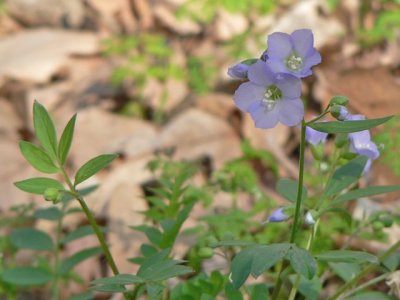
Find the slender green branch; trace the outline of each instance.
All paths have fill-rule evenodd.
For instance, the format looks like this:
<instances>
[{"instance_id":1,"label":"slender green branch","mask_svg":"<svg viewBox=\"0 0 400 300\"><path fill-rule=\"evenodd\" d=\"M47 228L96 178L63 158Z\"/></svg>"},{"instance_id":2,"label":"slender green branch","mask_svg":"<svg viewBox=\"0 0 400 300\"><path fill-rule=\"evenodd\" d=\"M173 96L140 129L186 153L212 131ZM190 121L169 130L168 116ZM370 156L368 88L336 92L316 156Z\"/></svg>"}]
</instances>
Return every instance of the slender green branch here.
<instances>
[{"instance_id":1,"label":"slender green branch","mask_svg":"<svg viewBox=\"0 0 400 300\"><path fill-rule=\"evenodd\" d=\"M362 278L367 274L375 270L379 265L371 264L370 264L362 270L359 274L349 281L336 291L336 292L330 299L330 300L334 300L339 298L345 291L354 285ZM395 252L399 247L400 249L400 241L399 241L394 244L387 250L381 255L379 256L379 260L381 261L385 259Z\"/></svg>"},{"instance_id":2,"label":"slender green branch","mask_svg":"<svg viewBox=\"0 0 400 300\"><path fill-rule=\"evenodd\" d=\"M321 115L307 122L306 123L305 125L307 126L312 124L321 119L326 115L330 113L330 110L327 108Z\"/></svg>"},{"instance_id":3,"label":"slender green branch","mask_svg":"<svg viewBox=\"0 0 400 300\"><path fill-rule=\"evenodd\" d=\"M295 210L290 240L290 243L294 243L296 238L296 234L298 230L298 227L301 209L302 196L303 190L304 168L304 160L305 146L306 142L305 139L306 123L303 118L301 125L300 153L299 168L299 174L297 196ZM281 277L284 270L288 267L288 264L285 260L282 265L281 269L278 275L278 279L273 292L271 299L274 300L278 298L280 291L283 282ZM322 113L321 117L324 115Z\"/></svg>"},{"instance_id":4,"label":"slender green branch","mask_svg":"<svg viewBox=\"0 0 400 300\"><path fill-rule=\"evenodd\" d=\"M379 282L385 280L388 276L389 278L390 273L385 273L381 275L368 281L361 285L351 290L343 295L343 298L346 298L370 286L374 285Z\"/></svg>"},{"instance_id":5,"label":"slender green branch","mask_svg":"<svg viewBox=\"0 0 400 300\"><path fill-rule=\"evenodd\" d=\"M112 256L106 243L104 235L102 232L89 208L84 200L79 194L73 185L67 174L63 168L61 168L62 173L66 182L70 189L71 194L75 197L78 201L88 220L97 237L108 264L115 275L119 274L118 269Z\"/></svg>"}]
</instances>

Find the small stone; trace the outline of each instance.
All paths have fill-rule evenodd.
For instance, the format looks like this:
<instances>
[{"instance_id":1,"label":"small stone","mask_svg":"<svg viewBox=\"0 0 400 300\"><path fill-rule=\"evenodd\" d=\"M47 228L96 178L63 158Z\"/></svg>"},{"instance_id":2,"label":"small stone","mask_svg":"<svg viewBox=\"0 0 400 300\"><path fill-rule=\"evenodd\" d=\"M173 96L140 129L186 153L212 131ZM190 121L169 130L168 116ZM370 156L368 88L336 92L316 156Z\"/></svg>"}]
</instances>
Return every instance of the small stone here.
<instances>
[{"instance_id":1,"label":"small stone","mask_svg":"<svg viewBox=\"0 0 400 300\"><path fill-rule=\"evenodd\" d=\"M220 41L226 41L230 40L234 37L243 33L246 31L249 25L248 20L242 14L226 12L228 11L221 9L218 12L216 19L216 38Z\"/></svg>"}]
</instances>

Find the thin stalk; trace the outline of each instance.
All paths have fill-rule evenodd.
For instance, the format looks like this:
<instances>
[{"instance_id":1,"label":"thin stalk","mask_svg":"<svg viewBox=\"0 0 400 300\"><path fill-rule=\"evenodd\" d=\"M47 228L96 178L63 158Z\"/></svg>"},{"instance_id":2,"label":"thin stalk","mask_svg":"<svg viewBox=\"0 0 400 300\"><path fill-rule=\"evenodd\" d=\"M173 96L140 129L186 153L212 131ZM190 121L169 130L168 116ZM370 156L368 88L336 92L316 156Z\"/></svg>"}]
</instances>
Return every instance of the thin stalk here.
<instances>
[{"instance_id":1,"label":"thin stalk","mask_svg":"<svg viewBox=\"0 0 400 300\"><path fill-rule=\"evenodd\" d=\"M320 219L318 219L312 229L309 239L307 243L306 249L309 250L312 248L313 244L318 228ZM297 274L296 279L293 285L288 299L290 300L294 300L299 286L301 281L301 276Z\"/></svg>"},{"instance_id":2,"label":"thin stalk","mask_svg":"<svg viewBox=\"0 0 400 300\"><path fill-rule=\"evenodd\" d=\"M336 291L336 292L330 299L330 300L334 300L339 298L345 291L354 285L362 278L367 274L375 270L378 266L379 265L370 264L362 270L359 274L349 281ZM385 259L392 254L399 248L400 248L400 241L399 241L394 244L387 250L381 255L377 258L381 261Z\"/></svg>"},{"instance_id":3,"label":"thin stalk","mask_svg":"<svg viewBox=\"0 0 400 300\"><path fill-rule=\"evenodd\" d=\"M290 241L290 243L294 243L295 241L296 235L298 231L298 227L300 215L301 206L303 189L304 173L304 163L305 143L306 145L305 138L306 124L303 118L301 126L300 154L299 169L299 175L297 195L295 210Z\"/></svg>"},{"instance_id":4,"label":"thin stalk","mask_svg":"<svg viewBox=\"0 0 400 300\"><path fill-rule=\"evenodd\" d=\"M304 160L305 148L306 140L305 142L306 123L303 118L301 125L300 153L299 166L299 174L297 196L294 217L290 239L290 243L295 243L296 236L298 229L301 208L302 194L303 190L304 172ZM277 299L279 295L281 287L283 282L281 278L282 273L288 266L288 262L284 261L281 269L278 275L278 279L271 298L273 300ZM321 117L327 113L326 111Z\"/></svg>"},{"instance_id":5,"label":"thin stalk","mask_svg":"<svg viewBox=\"0 0 400 300\"><path fill-rule=\"evenodd\" d=\"M79 194L73 185L71 181L63 168L61 170L65 180L70 189L71 194L75 197L78 201L87 218L97 237L107 262L111 269L114 275L118 275L119 273L118 269L112 256L106 243L105 238L96 221L94 217L83 198Z\"/></svg>"},{"instance_id":6,"label":"thin stalk","mask_svg":"<svg viewBox=\"0 0 400 300\"><path fill-rule=\"evenodd\" d=\"M306 123L306 125L310 125L321 119L326 115L331 112L330 111L329 109L328 111L329 106L321 115L313 119Z\"/></svg>"},{"instance_id":7,"label":"thin stalk","mask_svg":"<svg viewBox=\"0 0 400 300\"><path fill-rule=\"evenodd\" d=\"M64 178L69 188L71 193L74 197L79 203L86 216L86 217L95 233L99 242L100 246L108 264L112 271L114 275L118 275L119 271L110 251L107 245L104 235L100 229L96 221L94 216L87 205L83 198L79 194L72 183L64 168L60 167L61 171ZM130 297L124 292L124 298L128 300Z\"/></svg>"},{"instance_id":8,"label":"thin stalk","mask_svg":"<svg viewBox=\"0 0 400 300\"><path fill-rule=\"evenodd\" d=\"M65 210L65 203L62 203L61 213L60 217L57 222L56 235L54 254L55 259L54 266L54 277L51 290L52 290L52 298L53 300L57 300L60 298L59 291L59 286L58 282L60 278L60 246L62 230L62 226Z\"/></svg>"},{"instance_id":9,"label":"thin stalk","mask_svg":"<svg viewBox=\"0 0 400 300\"><path fill-rule=\"evenodd\" d=\"M357 287L351 290L343 295L343 298L346 298L356 293L357 292L362 290L370 286L374 285L379 282L385 280L390 275L388 272L377 277L372 279Z\"/></svg>"}]
</instances>

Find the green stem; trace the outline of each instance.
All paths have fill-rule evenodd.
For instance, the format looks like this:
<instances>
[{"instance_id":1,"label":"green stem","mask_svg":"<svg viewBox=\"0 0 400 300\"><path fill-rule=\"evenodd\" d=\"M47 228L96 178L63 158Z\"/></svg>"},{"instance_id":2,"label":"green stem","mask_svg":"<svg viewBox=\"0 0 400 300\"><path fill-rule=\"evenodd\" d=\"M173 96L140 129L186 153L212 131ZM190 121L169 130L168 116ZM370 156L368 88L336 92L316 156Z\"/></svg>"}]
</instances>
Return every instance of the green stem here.
<instances>
[{"instance_id":1,"label":"green stem","mask_svg":"<svg viewBox=\"0 0 400 300\"><path fill-rule=\"evenodd\" d=\"M55 261L54 264L54 277L51 290L52 290L52 298L53 300L57 300L60 298L59 291L59 286L58 282L60 278L59 274L60 270L60 246L62 230L62 226L65 210L66 204L62 203L61 213L60 217L57 222L56 235L55 245L54 252Z\"/></svg>"},{"instance_id":2,"label":"green stem","mask_svg":"<svg viewBox=\"0 0 400 300\"><path fill-rule=\"evenodd\" d=\"M312 249L313 244L318 228L320 219L318 219L312 229L309 240L308 240L306 248L308 250ZM294 300L297 292L297 290L301 282L301 276L297 274L296 279L293 285L288 299L290 300Z\"/></svg>"},{"instance_id":3,"label":"green stem","mask_svg":"<svg viewBox=\"0 0 400 300\"><path fill-rule=\"evenodd\" d=\"M376 284L377 283L384 280L388 277L389 277L390 273L386 273L372 279L361 285L351 290L343 295L343 298L346 298L366 288Z\"/></svg>"},{"instance_id":4,"label":"green stem","mask_svg":"<svg viewBox=\"0 0 400 300\"><path fill-rule=\"evenodd\" d=\"M302 120L301 129L300 151L299 172L298 186L296 204L295 209L294 218L290 240L290 243L295 243L296 233L297 235L300 215L301 206L303 189L304 173L304 163L305 143L306 145L305 138L306 124L304 120L305 119Z\"/></svg>"},{"instance_id":5,"label":"green stem","mask_svg":"<svg viewBox=\"0 0 400 300\"><path fill-rule=\"evenodd\" d=\"M306 123L303 118L301 125L300 153L299 166L299 174L297 196L294 217L290 239L290 243L294 243L296 238L296 234L297 234L300 215L303 189L304 173L304 160L305 146L306 142L305 139ZM271 299L274 300L279 296L280 291L283 282L281 277L282 273L288 266L287 262L284 261L281 269L278 275L278 279L273 292ZM328 112L326 112L320 116L322 117ZM313 119L315 120L319 118Z\"/></svg>"},{"instance_id":6,"label":"green stem","mask_svg":"<svg viewBox=\"0 0 400 300\"><path fill-rule=\"evenodd\" d=\"M367 274L375 270L379 265L370 264L362 270L359 274L349 281L336 291L336 292L330 299L330 300L334 300L339 298L345 291L354 285L362 278ZM385 259L395 252L399 247L400 249L400 241L399 241L394 244L386 251L381 255L377 258L381 261Z\"/></svg>"},{"instance_id":7,"label":"green stem","mask_svg":"<svg viewBox=\"0 0 400 300\"><path fill-rule=\"evenodd\" d=\"M313 119L306 123L307 126L312 124L321 119L326 115L329 113L330 113L329 106L321 115Z\"/></svg>"},{"instance_id":8,"label":"green stem","mask_svg":"<svg viewBox=\"0 0 400 300\"><path fill-rule=\"evenodd\" d=\"M61 168L62 173L66 182L70 189L71 194L75 197L78 201L88 220L97 237L107 262L111 269L114 275L118 275L119 273L118 269L112 256L106 243L105 238L96 221L94 216L91 212L84 199L80 196L78 192L73 185L71 181L63 168Z\"/></svg>"}]
</instances>

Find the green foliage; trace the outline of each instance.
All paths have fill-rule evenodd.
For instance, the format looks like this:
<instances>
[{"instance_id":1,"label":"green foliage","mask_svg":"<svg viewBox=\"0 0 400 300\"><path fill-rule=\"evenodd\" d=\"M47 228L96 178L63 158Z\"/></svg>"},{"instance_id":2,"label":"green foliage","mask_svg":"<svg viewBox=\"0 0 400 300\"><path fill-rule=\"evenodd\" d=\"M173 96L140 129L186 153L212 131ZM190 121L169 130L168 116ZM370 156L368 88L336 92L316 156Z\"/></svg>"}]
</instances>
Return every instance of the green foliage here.
<instances>
[{"instance_id":1,"label":"green foliage","mask_svg":"<svg viewBox=\"0 0 400 300\"><path fill-rule=\"evenodd\" d=\"M239 0L235 1L225 0L189 0L183 5L179 7L176 13L178 17L182 18L187 17L199 22L205 23L209 23L214 20L216 16L219 9L222 8L232 13L242 13L246 15L252 13L256 13L262 15L269 13L276 7L277 1L275 0L268 1L256 0ZM201 14L197 13L201 10Z\"/></svg>"},{"instance_id":2,"label":"green foliage","mask_svg":"<svg viewBox=\"0 0 400 300\"><path fill-rule=\"evenodd\" d=\"M394 173L398 176L400 176L400 159L395 150L395 149L399 149L400 145L400 135L399 131L400 127L400 117L397 116L387 123L385 124L384 128L381 132L376 135L376 143L385 145L383 149L381 149L382 160L388 167L392 169Z\"/></svg>"},{"instance_id":3,"label":"green foliage","mask_svg":"<svg viewBox=\"0 0 400 300\"><path fill-rule=\"evenodd\" d=\"M37 177L39 178L33 178L21 181L15 183L15 186L24 191L30 193L36 194L43 195L45 191L49 188L53 188L61 190L65 190L62 184L58 181L54 179L41 177Z\"/></svg>"},{"instance_id":4,"label":"green foliage","mask_svg":"<svg viewBox=\"0 0 400 300\"><path fill-rule=\"evenodd\" d=\"M360 29L358 32L359 39L362 45L366 47L379 43L385 40L394 40L396 37L396 31L400 26L400 7L399 3L391 5L393 6L388 9L382 8L379 13L371 29Z\"/></svg>"},{"instance_id":5,"label":"green foliage","mask_svg":"<svg viewBox=\"0 0 400 300\"><path fill-rule=\"evenodd\" d=\"M20 228L12 231L10 235L10 240L12 244L18 249L46 250L49 251L53 250L54 246L53 242L50 236L44 232L36 229L28 228Z\"/></svg>"},{"instance_id":6,"label":"green foliage","mask_svg":"<svg viewBox=\"0 0 400 300\"><path fill-rule=\"evenodd\" d=\"M298 181L293 180L289 179L279 179L278 183L277 181L276 189L278 193L288 200L293 203L295 203L297 198L298 185ZM300 201L304 202L307 198L307 190L304 186L302 192L302 200Z\"/></svg>"},{"instance_id":7,"label":"green foliage","mask_svg":"<svg viewBox=\"0 0 400 300\"><path fill-rule=\"evenodd\" d=\"M64 165L70 149L73 137L76 119L76 113L70 120L66 126L61 136L58 147L58 152L57 154L61 165Z\"/></svg>"},{"instance_id":8,"label":"green foliage","mask_svg":"<svg viewBox=\"0 0 400 300\"><path fill-rule=\"evenodd\" d=\"M18 268L13 268L5 271L0 274L1 279L5 282L17 286L24 286L22 287L31 286L42 285L48 283L52 278L51 274L47 271L43 269L39 268L31 267L16 267Z\"/></svg>"},{"instance_id":9,"label":"green foliage","mask_svg":"<svg viewBox=\"0 0 400 300\"><path fill-rule=\"evenodd\" d=\"M343 121L321 122L317 122L309 124L308 126L318 131L329 133L348 133L361 131L373 128L386 122L390 120L393 116L379 118L375 119L350 121Z\"/></svg>"},{"instance_id":10,"label":"green foliage","mask_svg":"<svg viewBox=\"0 0 400 300\"><path fill-rule=\"evenodd\" d=\"M210 91L214 84L215 77L216 73L215 65L214 61L212 57L198 57L192 56L188 58L188 82L189 86L195 93L199 94L203 94Z\"/></svg>"},{"instance_id":11,"label":"green foliage","mask_svg":"<svg viewBox=\"0 0 400 300\"><path fill-rule=\"evenodd\" d=\"M114 159L118 157L118 155L114 154L105 154L98 156L90 160L81 167L77 172L75 176L74 186L75 186L81 183L87 179L91 177L109 165Z\"/></svg>"},{"instance_id":12,"label":"green foliage","mask_svg":"<svg viewBox=\"0 0 400 300\"><path fill-rule=\"evenodd\" d=\"M338 168L328 182L326 186L324 194L327 196L332 196L340 192L358 180L361 176L365 166L368 158L364 156L359 156L352 160L345 165Z\"/></svg>"}]
</instances>

